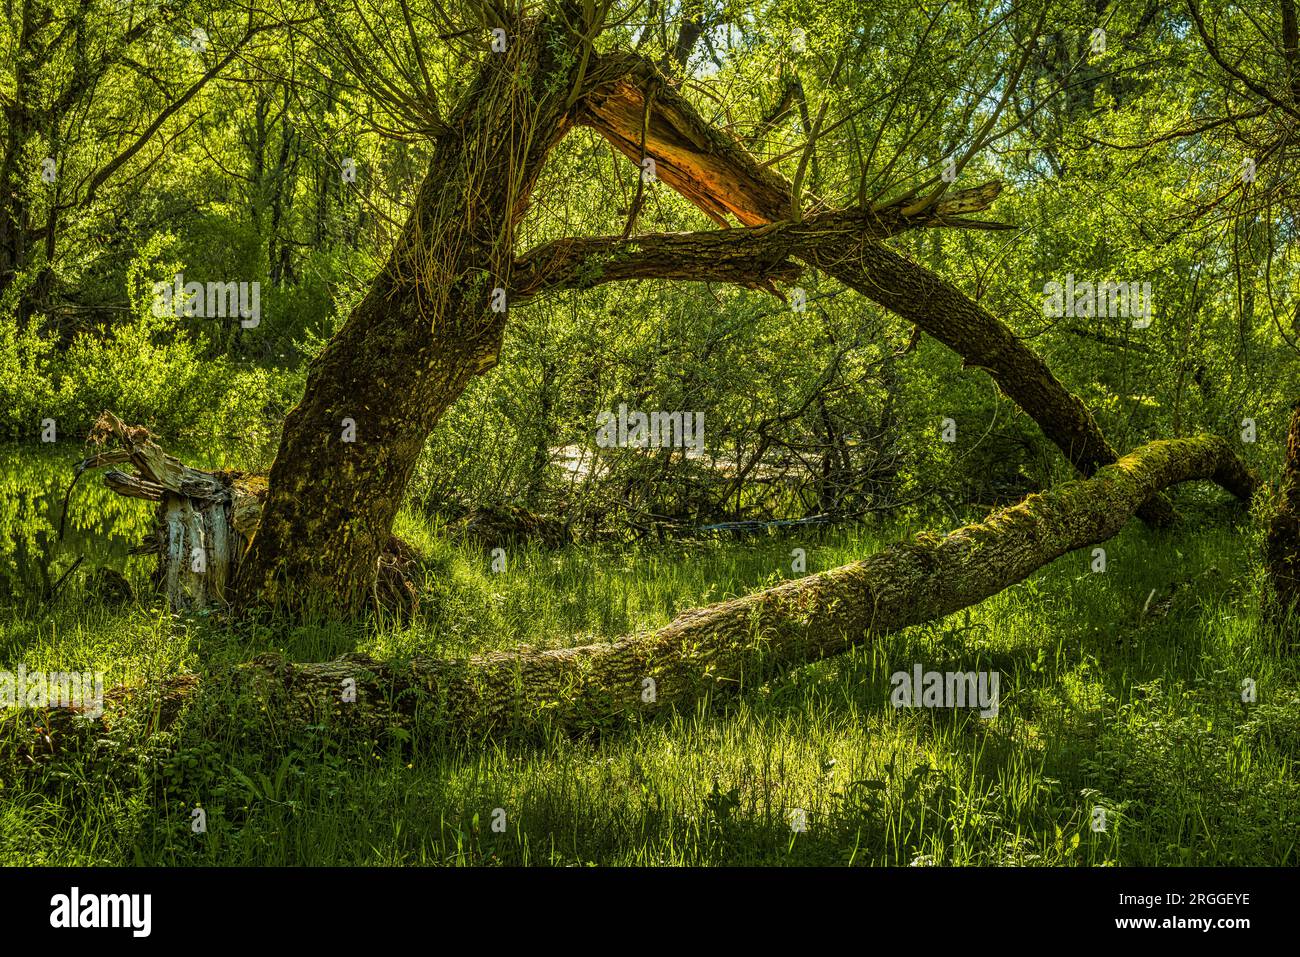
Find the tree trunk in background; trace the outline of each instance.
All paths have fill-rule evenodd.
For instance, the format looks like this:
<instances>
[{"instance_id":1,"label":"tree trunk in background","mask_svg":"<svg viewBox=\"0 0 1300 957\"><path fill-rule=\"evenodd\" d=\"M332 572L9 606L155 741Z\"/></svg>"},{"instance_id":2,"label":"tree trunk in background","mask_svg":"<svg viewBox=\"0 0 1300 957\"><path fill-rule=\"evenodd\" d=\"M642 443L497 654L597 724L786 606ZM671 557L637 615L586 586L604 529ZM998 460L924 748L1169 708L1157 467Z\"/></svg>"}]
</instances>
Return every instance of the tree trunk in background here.
<instances>
[{"instance_id":1,"label":"tree trunk in background","mask_svg":"<svg viewBox=\"0 0 1300 957\"><path fill-rule=\"evenodd\" d=\"M689 703L709 693L728 693L756 686L781 673L904 628L940 618L980 602L1021 581L1065 553L1102 542L1119 532L1142 503L1171 483L1210 478L1240 498L1249 500L1256 483L1222 437L1203 436L1150 443L1086 479L1038 494L946 535L923 534L854 563L682 614L660 630L584 647L494 653L458 660L420 658L392 665L354 656L327 663L295 664L270 654L208 681L232 681L251 694L245 699L264 722L273 713L278 728L328 725L382 739L392 731L431 722L472 736L537 730L552 723L576 731L601 727L618 714L646 713ZM200 688L194 676L181 676L154 688L167 713L177 713L176 699ZM66 713L40 724L54 729L49 737L32 736L31 749L59 748L72 717ZM114 709L135 692L119 687L108 695ZM356 700L344 701L342 691L355 681Z\"/></svg>"},{"instance_id":2,"label":"tree trunk in background","mask_svg":"<svg viewBox=\"0 0 1300 957\"><path fill-rule=\"evenodd\" d=\"M359 306L310 367L303 398L286 419L261 520L235 580L236 602L347 616L361 611L370 599L378 561L417 458L437 420L474 377L496 364L506 315L492 310L494 288L507 288L513 257L513 232L547 152L565 131L568 97L575 84L577 65L557 61L553 55L570 47L559 26L542 21L511 37L506 53L490 55L445 131L435 139L434 156L412 213L386 265Z\"/></svg>"},{"instance_id":3,"label":"tree trunk in background","mask_svg":"<svg viewBox=\"0 0 1300 957\"><path fill-rule=\"evenodd\" d=\"M1300 597L1300 402L1293 407L1288 431L1286 460L1279 490L1280 494L1276 512L1272 518L1267 532L1266 553L1270 579L1274 589L1278 611L1283 614L1294 608Z\"/></svg>"}]
</instances>

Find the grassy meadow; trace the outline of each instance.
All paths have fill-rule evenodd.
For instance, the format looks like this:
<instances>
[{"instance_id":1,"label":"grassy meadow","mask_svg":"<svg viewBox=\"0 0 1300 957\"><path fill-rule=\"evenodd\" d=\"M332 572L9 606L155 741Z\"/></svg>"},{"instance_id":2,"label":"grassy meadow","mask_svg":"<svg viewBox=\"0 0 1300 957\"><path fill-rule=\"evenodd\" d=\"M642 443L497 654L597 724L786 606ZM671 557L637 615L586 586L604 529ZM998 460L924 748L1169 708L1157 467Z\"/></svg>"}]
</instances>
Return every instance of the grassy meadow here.
<instances>
[{"instance_id":1,"label":"grassy meadow","mask_svg":"<svg viewBox=\"0 0 1300 957\"><path fill-rule=\"evenodd\" d=\"M1135 522L1107 546L1106 573L1093 573L1087 550L1064 556L1032 578L963 614L862 644L850 654L804 668L752 691L643 722L625 721L584 739L468 741L431 737L415 746L277 740L274 726L231 726L214 701L161 735L118 738L115 753L77 753L25 771L0 771L0 863L70 865L711 865L1294 865L1300 853L1300 674L1293 633L1261 621L1255 544L1246 520L1208 489L1182 493L1196 528L1153 533ZM506 571L493 574L488 554L408 511L399 528L421 551L425 581L420 612L412 622L309 626L230 625L211 615L184 617L164 610L147 585L150 558L113 556L111 544L147 526L149 506L113 497L79 484L71 514L93 515L107 564L123 568L140 598L119 604L96 595L86 566L70 577L53 603L13 605L0 612L0 669L103 670L112 685L231 665L270 649L302 662L358 651L383 659L584 643L662 625L679 612L789 577L792 548L805 548L809 574L859 558L915 529L867 525L791 535L509 551ZM976 711L895 709L889 702L890 675L916 663L938 670L996 670L1002 676L999 714L985 721ZM190 831L195 806L206 810L207 834ZM45 457L41 478L54 476L66 457ZM1255 681L1256 703L1242 702L1242 680ZM1096 808L1104 809L1106 829L1093 829ZM504 833L489 826L504 811Z\"/></svg>"}]
</instances>

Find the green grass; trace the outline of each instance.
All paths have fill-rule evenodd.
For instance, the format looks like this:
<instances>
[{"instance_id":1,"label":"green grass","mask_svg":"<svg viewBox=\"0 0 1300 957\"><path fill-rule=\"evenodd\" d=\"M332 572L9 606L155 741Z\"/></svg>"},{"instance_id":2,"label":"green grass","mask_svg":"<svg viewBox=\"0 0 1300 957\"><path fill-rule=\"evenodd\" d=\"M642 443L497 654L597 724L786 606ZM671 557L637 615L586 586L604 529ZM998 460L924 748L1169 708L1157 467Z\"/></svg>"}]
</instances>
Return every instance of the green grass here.
<instances>
[{"instance_id":1,"label":"green grass","mask_svg":"<svg viewBox=\"0 0 1300 957\"><path fill-rule=\"evenodd\" d=\"M1300 677L1293 632L1261 621L1255 536L1204 510L1177 533L1153 533L1134 523L1107 545L1108 572L1092 575L1088 551L1066 555L1031 579L962 614L866 644L847 656L807 667L746 695L615 728L599 738L441 744L382 749L338 745L324 738L278 742L273 728L225 722L219 700L189 714L179 727L145 741L124 732L121 757L77 755L24 774L0 769L0 864L105 864L982 865L1295 865L1300 858ZM663 624L676 613L789 576L791 548L806 548L809 573L842 564L896 539L904 530L857 528L827 534L642 548L512 549L505 573L492 575L486 553L447 541L410 515L400 529L428 555L428 578L421 615L409 626L225 628L207 618L185 620L144 604L108 609L87 598L77 575L53 608L15 607L0 612L0 668L102 669L112 683L213 668L274 648L297 660L318 660L356 649L383 658L577 642ZM968 711L894 710L888 703L890 674L918 662L937 670L995 669L1001 673L1001 713L989 722ZM145 596L146 559L130 559L129 572ZM191 832L191 810L200 804L207 814L207 834ZM1238 686L1245 677L1256 681L1257 704L1243 704ZM1106 832L1089 827L1096 806L1107 810ZM505 833L490 828L495 808L505 810ZM806 831L790 828L796 808L806 815Z\"/></svg>"}]
</instances>

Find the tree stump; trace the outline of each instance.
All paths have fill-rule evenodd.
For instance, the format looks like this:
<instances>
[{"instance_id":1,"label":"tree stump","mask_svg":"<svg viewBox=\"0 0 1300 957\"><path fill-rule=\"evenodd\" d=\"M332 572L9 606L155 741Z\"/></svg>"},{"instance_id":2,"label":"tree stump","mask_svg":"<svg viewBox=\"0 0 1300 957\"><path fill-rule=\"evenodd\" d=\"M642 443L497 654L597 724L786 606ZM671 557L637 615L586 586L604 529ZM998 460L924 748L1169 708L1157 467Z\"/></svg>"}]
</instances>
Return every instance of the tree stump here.
<instances>
[{"instance_id":1,"label":"tree stump","mask_svg":"<svg viewBox=\"0 0 1300 957\"><path fill-rule=\"evenodd\" d=\"M90 432L89 440L100 447L116 444L78 463L77 476L90 469L123 464L134 466L134 474L111 468L104 476L105 485L116 493L158 503L153 539L136 549L137 554L157 554L154 582L173 610L194 611L230 604L230 585L257 528L268 487L265 475L232 470L206 471L189 467L157 445L146 428L126 425L110 412L103 412ZM380 559L374 598L376 605L404 616L414 611L419 599L409 576L418 562L414 550L393 536Z\"/></svg>"}]
</instances>

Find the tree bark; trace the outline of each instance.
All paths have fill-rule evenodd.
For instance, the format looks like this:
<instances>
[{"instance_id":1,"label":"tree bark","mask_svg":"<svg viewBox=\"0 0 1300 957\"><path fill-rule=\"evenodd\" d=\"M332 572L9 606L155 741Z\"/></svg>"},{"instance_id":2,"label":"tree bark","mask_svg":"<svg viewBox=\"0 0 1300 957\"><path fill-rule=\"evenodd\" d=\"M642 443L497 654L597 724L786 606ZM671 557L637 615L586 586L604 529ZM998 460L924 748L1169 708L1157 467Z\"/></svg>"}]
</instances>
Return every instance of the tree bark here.
<instances>
[{"instance_id":1,"label":"tree bark","mask_svg":"<svg viewBox=\"0 0 1300 957\"><path fill-rule=\"evenodd\" d=\"M136 694L160 703L163 716L179 714L181 703L207 684L233 683L239 700L281 729L325 725L382 739L394 729L443 728L474 736L532 731L555 725L577 732L599 728L621 715L644 714L689 703L705 695L743 691L788 670L976 604L1021 581L1066 552L1100 543L1120 531L1138 507L1157 491L1186 480L1209 479L1248 501L1257 483L1222 437L1201 436L1150 443L1084 479L1038 494L946 535L922 534L851 564L682 614L660 630L582 647L489 654L458 660L419 658L400 664L382 663L357 655L326 663L296 664L270 654L206 680L184 675L147 689L113 689L106 722ZM28 758L77 738L71 712L60 712L39 723L51 732L24 744ZM345 700L351 684L356 700Z\"/></svg>"},{"instance_id":2,"label":"tree bark","mask_svg":"<svg viewBox=\"0 0 1300 957\"><path fill-rule=\"evenodd\" d=\"M1266 555L1277 611L1283 615L1295 608L1300 598L1300 402L1293 407L1287 438L1287 454L1280 486L1277 509L1270 521L1266 543Z\"/></svg>"},{"instance_id":3,"label":"tree bark","mask_svg":"<svg viewBox=\"0 0 1300 957\"><path fill-rule=\"evenodd\" d=\"M871 211L886 228L816 242L790 252L914 324L961 355L969 364L983 367L1085 477L1118 458L1085 405L1054 377L1047 365L994 316L934 273L883 246L878 240L919 224L902 213L902 201ZM646 60L631 54L610 54L605 59L618 61L618 80L588 95L578 121L594 129L636 164L642 163L642 126L645 154L655 159L657 176L723 226L729 213L748 227L772 223L787 218L791 200L790 186L770 168L763 167L739 144L701 118L692 105ZM1173 520L1173 508L1163 495L1156 495L1137 512L1148 524L1165 525ZM971 209L983 209L988 203L973 195ZM954 218L967 210L959 205L946 214ZM646 97L651 103L649 122L644 122Z\"/></svg>"},{"instance_id":4,"label":"tree bark","mask_svg":"<svg viewBox=\"0 0 1300 957\"><path fill-rule=\"evenodd\" d=\"M567 129L570 95L583 80L580 64L560 55L574 45L561 24L540 19L510 37L505 53L488 55L473 86L436 140L433 160L401 237L368 294L310 368L303 398L286 419L260 523L235 579L236 603L267 605L294 612L351 615L364 609L376 575L377 564L423 442L441 415L475 376L495 366L507 313L493 310L494 290L509 288L514 234L545 156Z\"/></svg>"},{"instance_id":5,"label":"tree bark","mask_svg":"<svg viewBox=\"0 0 1300 957\"><path fill-rule=\"evenodd\" d=\"M957 215L955 210L969 211L986 208L1000 192L1000 183L992 182L954 195L923 215L909 216L897 209L883 211L841 210L824 212L803 218L800 222L779 221L756 227L687 232L643 234L628 238L617 236L565 237L534 248L516 259L511 300L517 304L559 289L587 289L603 283L650 278L726 282L770 290L772 280L793 281L802 274L802 266L791 258L813 259L819 249L837 250L864 237L886 237L910 228L925 226L1000 228L999 224L980 223Z\"/></svg>"}]
</instances>

